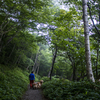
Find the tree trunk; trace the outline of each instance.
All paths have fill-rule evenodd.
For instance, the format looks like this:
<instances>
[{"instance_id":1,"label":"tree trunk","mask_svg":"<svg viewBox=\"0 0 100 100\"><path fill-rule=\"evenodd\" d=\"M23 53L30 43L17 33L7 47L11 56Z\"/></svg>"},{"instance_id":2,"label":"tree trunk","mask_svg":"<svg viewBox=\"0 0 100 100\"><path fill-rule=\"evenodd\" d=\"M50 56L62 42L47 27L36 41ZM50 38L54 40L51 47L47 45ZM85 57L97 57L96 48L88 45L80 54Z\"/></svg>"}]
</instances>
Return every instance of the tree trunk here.
<instances>
[{"instance_id":1,"label":"tree trunk","mask_svg":"<svg viewBox=\"0 0 100 100\"><path fill-rule=\"evenodd\" d=\"M49 76L51 81L51 77L53 70L54 64L56 59L57 51L57 47L56 45L56 49L53 56L52 65L49 72L48 76L48 78Z\"/></svg>"},{"instance_id":2,"label":"tree trunk","mask_svg":"<svg viewBox=\"0 0 100 100\"><path fill-rule=\"evenodd\" d=\"M77 80L76 79L76 69L75 62L71 64L74 64L72 65L73 67L73 81Z\"/></svg>"},{"instance_id":3,"label":"tree trunk","mask_svg":"<svg viewBox=\"0 0 100 100\"><path fill-rule=\"evenodd\" d=\"M26 69L28 70L30 66L29 65L31 64L29 64ZM33 56L32 54L30 59L32 59L32 55Z\"/></svg>"},{"instance_id":4,"label":"tree trunk","mask_svg":"<svg viewBox=\"0 0 100 100\"><path fill-rule=\"evenodd\" d=\"M88 5L90 17L94 27L95 27L96 30L94 31L100 35L100 33L98 27L96 26L92 17L91 8L88 2ZM100 6L99 8L99 25L100 23Z\"/></svg>"},{"instance_id":5,"label":"tree trunk","mask_svg":"<svg viewBox=\"0 0 100 100\"><path fill-rule=\"evenodd\" d=\"M98 79L98 72L97 70L98 68L97 69L98 65L99 53L99 42L98 40L98 45L97 52L97 56L96 67L96 79Z\"/></svg>"},{"instance_id":6,"label":"tree trunk","mask_svg":"<svg viewBox=\"0 0 100 100\"><path fill-rule=\"evenodd\" d=\"M35 73L38 66L39 66L40 62L38 61L36 64L35 68L34 66L34 73Z\"/></svg>"},{"instance_id":7,"label":"tree trunk","mask_svg":"<svg viewBox=\"0 0 100 100\"><path fill-rule=\"evenodd\" d=\"M32 71L36 70L35 69L35 65L36 66L39 54L40 48L38 52L36 55L35 61Z\"/></svg>"},{"instance_id":8,"label":"tree trunk","mask_svg":"<svg viewBox=\"0 0 100 100\"><path fill-rule=\"evenodd\" d=\"M39 66L38 66L37 70L36 74L37 72L37 76L39 71Z\"/></svg>"},{"instance_id":9,"label":"tree trunk","mask_svg":"<svg viewBox=\"0 0 100 100\"><path fill-rule=\"evenodd\" d=\"M7 64L8 63L13 52L15 48L15 43L10 54L7 60Z\"/></svg>"},{"instance_id":10,"label":"tree trunk","mask_svg":"<svg viewBox=\"0 0 100 100\"><path fill-rule=\"evenodd\" d=\"M87 0L82 0L83 4L83 14L84 28L85 42L85 47L86 59L86 63L87 77L88 79L93 81L94 83L95 81L92 70L91 59L90 49L89 36L88 22L87 8Z\"/></svg>"},{"instance_id":11,"label":"tree trunk","mask_svg":"<svg viewBox=\"0 0 100 100\"><path fill-rule=\"evenodd\" d=\"M76 66L74 57L70 56L71 55L67 52L66 52L70 61L72 64L73 71L72 75L70 79L71 80L75 81L76 79Z\"/></svg>"},{"instance_id":12,"label":"tree trunk","mask_svg":"<svg viewBox=\"0 0 100 100\"><path fill-rule=\"evenodd\" d=\"M18 61L19 61L21 55L19 55L14 64L16 66Z\"/></svg>"}]
</instances>

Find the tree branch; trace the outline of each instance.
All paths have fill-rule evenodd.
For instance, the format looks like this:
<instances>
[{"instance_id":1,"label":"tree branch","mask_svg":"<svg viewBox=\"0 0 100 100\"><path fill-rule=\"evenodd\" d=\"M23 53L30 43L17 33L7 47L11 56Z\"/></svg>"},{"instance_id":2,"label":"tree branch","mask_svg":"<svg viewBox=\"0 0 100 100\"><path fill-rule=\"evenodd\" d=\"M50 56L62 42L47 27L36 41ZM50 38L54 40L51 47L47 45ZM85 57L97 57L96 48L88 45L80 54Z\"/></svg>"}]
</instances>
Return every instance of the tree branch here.
<instances>
[{"instance_id":1,"label":"tree branch","mask_svg":"<svg viewBox=\"0 0 100 100\"><path fill-rule=\"evenodd\" d=\"M10 44L8 43L12 41L12 39L18 34L13 34L15 35L11 37L8 41L3 47L3 49L6 45Z\"/></svg>"},{"instance_id":2,"label":"tree branch","mask_svg":"<svg viewBox=\"0 0 100 100\"><path fill-rule=\"evenodd\" d=\"M87 5L89 9L89 12L91 20L98 34L100 35L100 33L97 27L94 23L91 12L91 7L89 6L89 2Z\"/></svg>"}]
</instances>

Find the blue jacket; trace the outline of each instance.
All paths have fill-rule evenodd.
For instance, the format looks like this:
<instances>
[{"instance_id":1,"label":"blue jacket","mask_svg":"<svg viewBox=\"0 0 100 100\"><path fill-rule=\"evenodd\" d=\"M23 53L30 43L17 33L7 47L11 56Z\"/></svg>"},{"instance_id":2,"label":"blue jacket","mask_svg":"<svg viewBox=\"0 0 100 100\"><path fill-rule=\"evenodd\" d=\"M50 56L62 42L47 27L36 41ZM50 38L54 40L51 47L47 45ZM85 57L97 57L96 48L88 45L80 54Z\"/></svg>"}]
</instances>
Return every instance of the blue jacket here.
<instances>
[{"instance_id":1,"label":"blue jacket","mask_svg":"<svg viewBox=\"0 0 100 100\"><path fill-rule=\"evenodd\" d=\"M35 76L32 72L29 76L29 80L35 80Z\"/></svg>"}]
</instances>

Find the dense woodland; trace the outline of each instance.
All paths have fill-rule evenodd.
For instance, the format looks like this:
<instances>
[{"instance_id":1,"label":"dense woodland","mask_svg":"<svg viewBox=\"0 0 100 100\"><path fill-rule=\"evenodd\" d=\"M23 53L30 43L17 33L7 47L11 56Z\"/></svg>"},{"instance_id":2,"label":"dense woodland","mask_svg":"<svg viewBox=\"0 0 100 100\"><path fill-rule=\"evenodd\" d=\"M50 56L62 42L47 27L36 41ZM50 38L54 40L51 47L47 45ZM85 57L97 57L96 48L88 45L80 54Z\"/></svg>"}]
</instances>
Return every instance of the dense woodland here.
<instances>
[{"instance_id":1,"label":"dense woodland","mask_svg":"<svg viewBox=\"0 0 100 100\"><path fill-rule=\"evenodd\" d=\"M29 73L33 70L35 74L39 75L39 77L49 77L51 80L53 76L53 78L66 79L77 82L86 80L90 81L95 82L99 79L100 79L100 59L99 55L100 35L100 1L98 0L0 0L0 63L3 67L6 66L11 69L17 67L24 71L28 72ZM80 100L78 99L67 99L70 100ZM50 99L53 100L61 100L59 99ZM60 99L63 100L68 100L66 99ZM4 69L0 67L2 69L1 71ZM4 99L2 100L6 100L8 99ZM94 100L98 100L100 99L96 99Z\"/></svg>"}]
</instances>

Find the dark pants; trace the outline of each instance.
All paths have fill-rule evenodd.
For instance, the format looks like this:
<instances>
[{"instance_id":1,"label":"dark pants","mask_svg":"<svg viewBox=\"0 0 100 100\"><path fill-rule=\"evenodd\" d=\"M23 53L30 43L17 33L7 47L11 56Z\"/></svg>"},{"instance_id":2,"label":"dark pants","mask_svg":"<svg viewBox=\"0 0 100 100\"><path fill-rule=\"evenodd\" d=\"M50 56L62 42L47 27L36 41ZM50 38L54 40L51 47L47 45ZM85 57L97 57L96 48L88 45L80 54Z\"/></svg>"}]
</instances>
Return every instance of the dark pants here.
<instances>
[{"instance_id":1,"label":"dark pants","mask_svg":"<svg viewBox=\"0 0 100 100\"><path fill-rule=\"evenodd\" d=\"M34 82L34 80L30 80L30 87L31 89Z\"/></svg>"}]
</instances>

